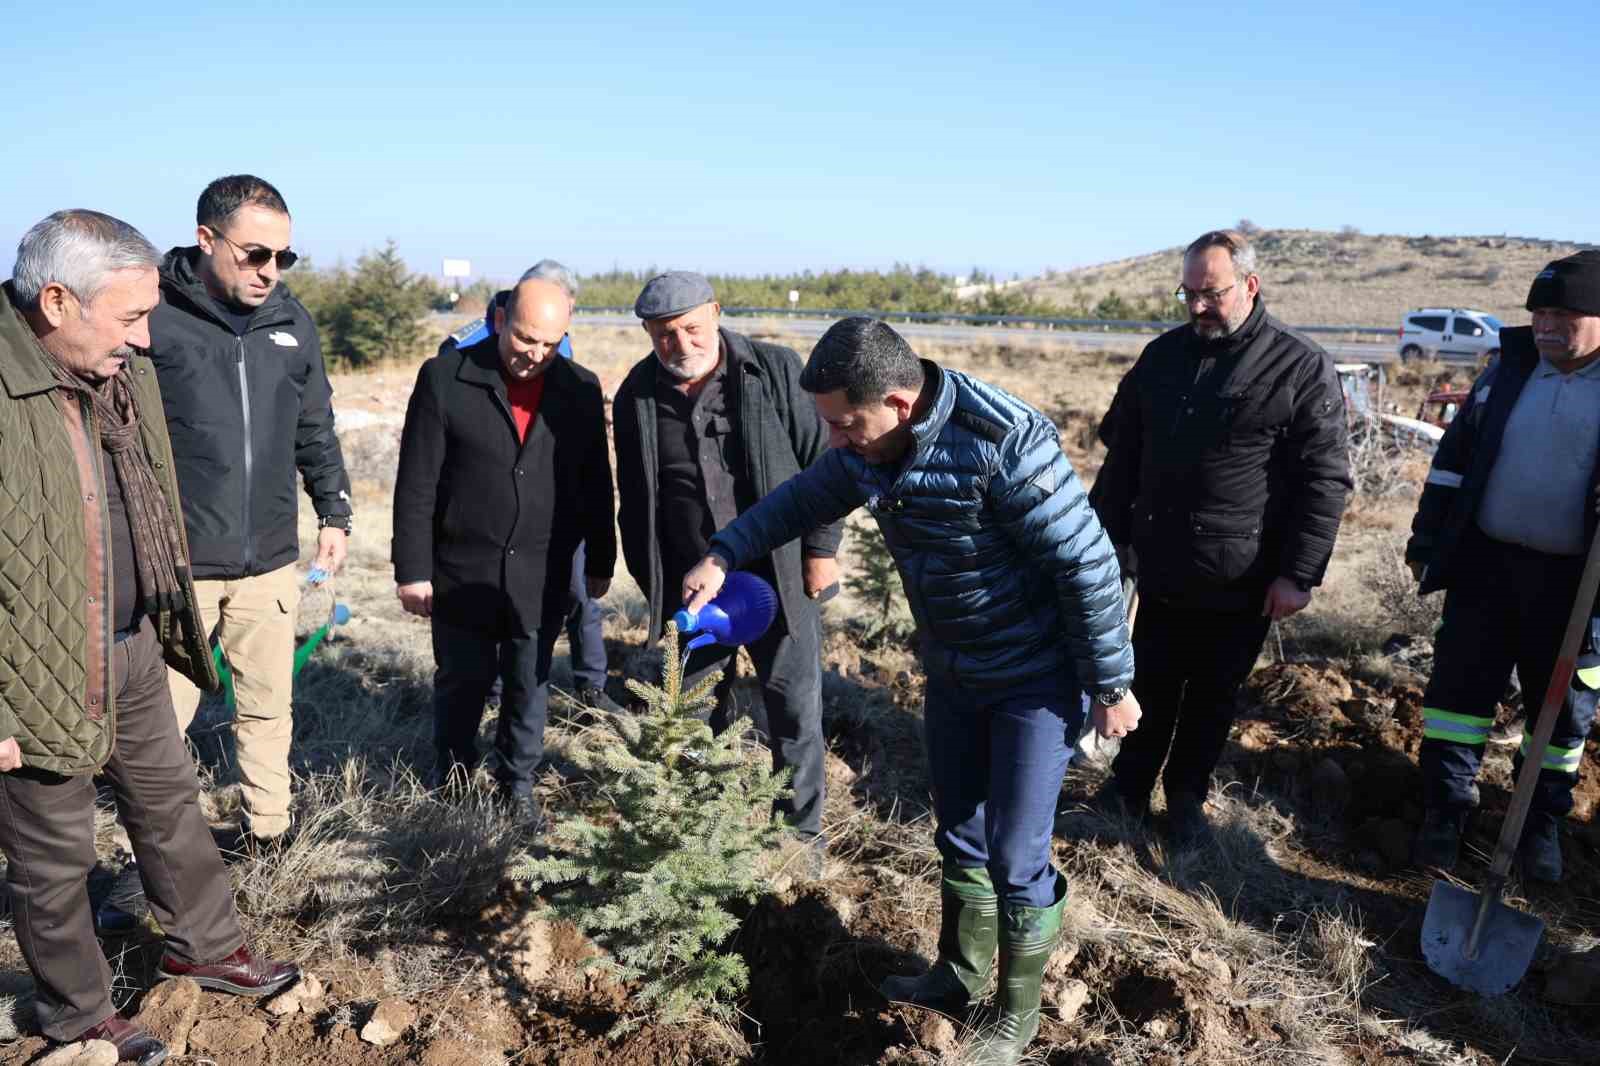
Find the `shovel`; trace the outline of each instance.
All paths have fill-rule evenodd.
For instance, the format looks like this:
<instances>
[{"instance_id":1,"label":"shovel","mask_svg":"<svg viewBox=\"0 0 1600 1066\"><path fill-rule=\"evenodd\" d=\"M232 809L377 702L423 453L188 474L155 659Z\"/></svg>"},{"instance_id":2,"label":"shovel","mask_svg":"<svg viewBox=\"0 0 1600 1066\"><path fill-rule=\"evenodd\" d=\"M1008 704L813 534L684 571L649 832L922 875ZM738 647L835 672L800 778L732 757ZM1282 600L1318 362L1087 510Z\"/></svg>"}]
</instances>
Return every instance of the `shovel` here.
<instances>
[{"instance_id":1,"label":"shovel","mask_svg":"<svg viewBox=\"0 0 1600 1066\"><path fill-rule=\"evenodd\" d=\"M1574 675L1581 638L1586 629L1600 582L1600 535L1592 540L1555 668L1550 679L1536 729L1525 756L1495 850L1493 863L1480 892L1475 893L1441 880L1434 882L1421 936L1423 954L1431 969L1457 986L1485 996L1505 994L1526 974L1545 926L1538 917L1504 906L1501 899L1555 722Z\"/></svg>"}]
</instances>

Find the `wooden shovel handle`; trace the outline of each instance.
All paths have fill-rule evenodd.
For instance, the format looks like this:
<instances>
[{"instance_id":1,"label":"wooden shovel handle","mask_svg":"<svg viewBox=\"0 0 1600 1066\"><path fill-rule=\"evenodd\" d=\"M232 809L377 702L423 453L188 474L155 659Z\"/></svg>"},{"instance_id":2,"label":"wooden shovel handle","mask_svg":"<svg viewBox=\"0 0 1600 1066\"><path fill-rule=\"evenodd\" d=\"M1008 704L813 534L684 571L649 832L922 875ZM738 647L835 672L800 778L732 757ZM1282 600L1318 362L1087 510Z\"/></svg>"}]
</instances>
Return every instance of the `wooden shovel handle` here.
<instances>
[{"instance_id":1,"label":"wooden shovel handle","mask_svg":"<svg viewBox=\"0 0 1600 1066\"><path fill-rule=\"evenodd\" d=\"M1556 664L1552 672L1531 744L1525 753L1511 802L1497 843L1490 874L1490 878L1502 882L1508 875L1559 711L1568 694L1576 669L1576 662L1581 642L1589 621L1600 584L1600 534L1591 542ZM1526 712L1526 692L1523 706Z\"/></svg>"}]
</instances>

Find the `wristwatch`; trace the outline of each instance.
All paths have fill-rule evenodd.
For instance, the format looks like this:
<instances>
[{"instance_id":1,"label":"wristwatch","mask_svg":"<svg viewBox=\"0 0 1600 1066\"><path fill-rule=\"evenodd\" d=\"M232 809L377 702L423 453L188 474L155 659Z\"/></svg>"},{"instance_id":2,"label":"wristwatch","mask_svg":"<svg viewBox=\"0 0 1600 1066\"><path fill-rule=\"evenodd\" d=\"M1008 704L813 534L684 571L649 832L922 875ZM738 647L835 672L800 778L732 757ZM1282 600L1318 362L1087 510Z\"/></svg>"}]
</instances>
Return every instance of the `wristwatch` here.
<instances>
[{"instance_id":1,"label":"wristwatch","mask_svg":"<svg viewBox=\"0 0 1600 1066\"><path fill-rule=\"evenodd\" d=\"M1124 688L1114 688L1097 691L1094 696L1095 702L1104 707L1112 707L1120 703L1127 697L1128 689Z\"/></svg>"},{"instance_id":2,"label":"wristwatch","mask_svg":"<svg viewBox=\"0 0 1600 1066\"><path fill-rule=\"evenodd\" d=\"M317 524L319 530L330 527L340 529L348 536L352 533L353 515L328 515L326 516L319 516Z\"/></svg>"}]
</instances>

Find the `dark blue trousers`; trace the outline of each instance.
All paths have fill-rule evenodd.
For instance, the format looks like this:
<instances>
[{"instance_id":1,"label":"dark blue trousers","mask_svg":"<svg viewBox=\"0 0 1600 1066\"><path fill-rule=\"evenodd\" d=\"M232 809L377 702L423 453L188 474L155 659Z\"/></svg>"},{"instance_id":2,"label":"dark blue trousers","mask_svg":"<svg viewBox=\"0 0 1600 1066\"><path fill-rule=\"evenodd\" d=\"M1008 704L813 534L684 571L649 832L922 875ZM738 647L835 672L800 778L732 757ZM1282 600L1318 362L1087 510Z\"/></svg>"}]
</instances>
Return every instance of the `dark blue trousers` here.
<instances>
[{"instance_id":1,"label":"dark blue trousers","mask_svg":"<svg viewBox=\"0 0 1600 1066\"><path fill-rule=\"evenodd\" d=\"M1524 744L1513 760L1518 770L1536 727L1582 571L1583 558L1551 556L1491 540L1474 529L1462 544L1461 576L1446 593L1442 624L1435 638L1433 670L1424 696L1424 737L1419 755L1427 807L1455 811L1471 809L1479 802L1475 777L1513 666L1520 676L1525 724ZM1561 818L1570 812L1585 743L1595 718L1600 686L1600 661L1592 629L1580 647L1578 673L1567 690L1541 768L1532 803L1533 817Z\"/></svg>"},{"instance_id":2,"label":"dark blue trousers","mask_svg":"<svg viewBox=\"0 0 1600 1066\"><path fill-rule=\"evenodd\" d=\"M1075 682L1050 677L1002 690L970 688L951 678L928 677L924 714L928 762L936 819L935 843L945 861L964 868L987 867L1001 902L1030 907L1047 907L1056 902L1056 878L1050 847L1062 779L1088 710L1086 694Z\"/></svg>"},{"instance_id":3,"label":"dark blue trousers","mask_svg":"<svg viewBox=\"0 0 1600 1066\"><path fill-rule=\"evenodd\" d=\"M548 716L548 682L555 638L542 639L539 633L500 637L432 620L432 639L436 665L433 700L436 754L435 776L441 784L456 765L472 770L478 762L476 738L489 693L497 679L502 683L502 696L494 745L496 778L501 787L517 795L531 792L533 775L544 755L544 734Z\"/></svg>"}]
</instances>

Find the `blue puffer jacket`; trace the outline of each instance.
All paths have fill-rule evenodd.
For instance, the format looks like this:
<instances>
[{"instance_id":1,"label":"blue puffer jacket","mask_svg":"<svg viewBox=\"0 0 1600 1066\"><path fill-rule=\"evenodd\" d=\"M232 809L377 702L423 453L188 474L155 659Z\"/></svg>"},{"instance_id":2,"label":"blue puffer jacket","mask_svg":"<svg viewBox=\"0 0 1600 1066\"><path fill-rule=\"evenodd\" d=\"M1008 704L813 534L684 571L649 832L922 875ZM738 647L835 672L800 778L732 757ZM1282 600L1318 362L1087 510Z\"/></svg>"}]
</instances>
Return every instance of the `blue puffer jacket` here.
<instances>
[{"instance_id":1,"label":"blue puffer jacket","mask_svg":"<svg viewBox=\"0 0 1600 1066\"><path fill-rule=\"evenodd\" d=\"M1090 691L1128 686L1134 673L1116 557L1048 418L1004 391L924 361L934 396L927 414L912 426L914 448L898 467L871 464L850 449L834 448L717 533L710 546L735 569L816 527L841 519L860 505L870 509L897 564L922 640L927 673L983 689L1006 687L1048 675L1066 673Z\"/></svg>"}]
</instances>

